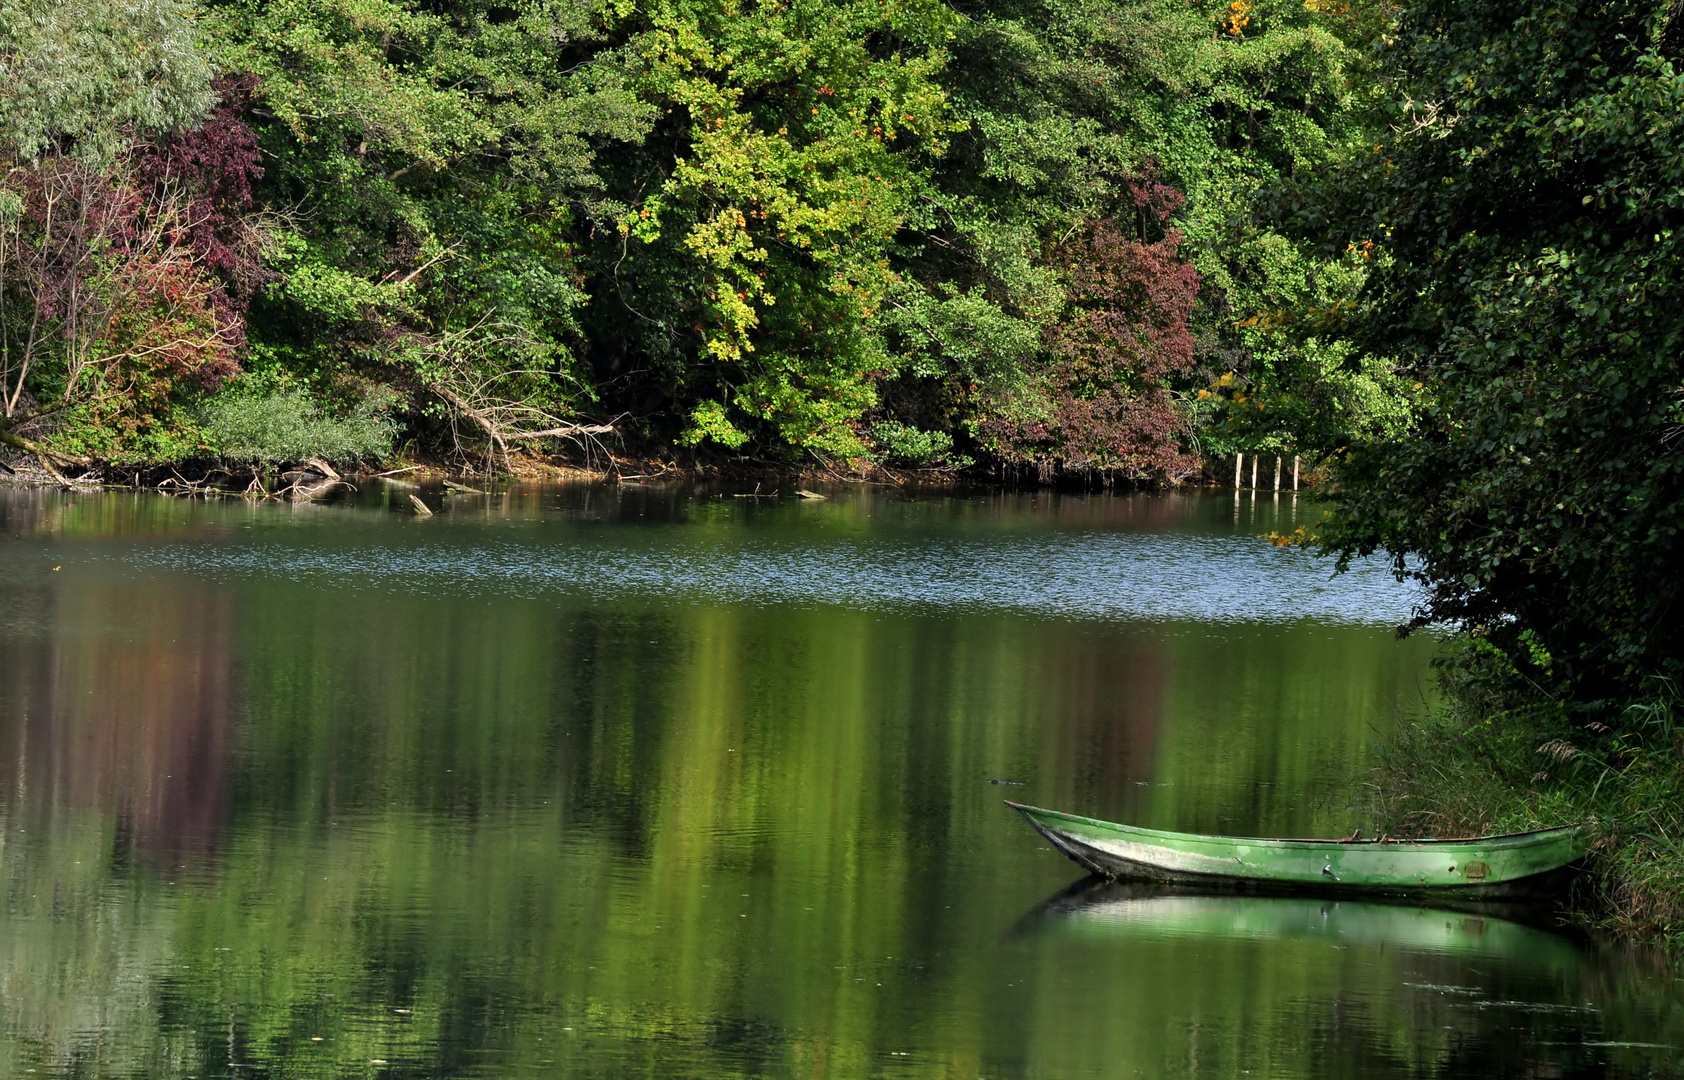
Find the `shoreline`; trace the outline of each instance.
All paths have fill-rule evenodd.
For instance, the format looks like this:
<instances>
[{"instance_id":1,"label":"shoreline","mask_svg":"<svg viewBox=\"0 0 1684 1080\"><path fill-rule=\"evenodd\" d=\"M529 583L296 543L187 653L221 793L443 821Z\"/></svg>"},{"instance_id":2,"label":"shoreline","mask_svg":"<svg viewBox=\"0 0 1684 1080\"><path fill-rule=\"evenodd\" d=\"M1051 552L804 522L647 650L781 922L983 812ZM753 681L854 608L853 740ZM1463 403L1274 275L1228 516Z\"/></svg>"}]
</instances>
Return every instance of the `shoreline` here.
<instances>
[{"instance_id":1,"label":"shoreline","mask_svg":"<svg viewBox=\"0 0 1684 1080\"><path fill-rule=\"evenodd\" d=\"M1684 942L1684 851L1671 841L1681 827L1672 793L1684 787L1684 749L1672 723L1676 698L1657 697L1650 707L1659 715L1653 731L1601 739L1585 746L1580 724L1560 702L1536 690L1493 686L1488 657L1473 656L1464 640L1448 642L1441 656L1442 699L1429 710L1404 719L1380 750L1372 771L1373 811L1377 827L1397 835L1453 835L1499 833L1577 823L1591 826L1593 839L1581 873L1558 902L1564 924L1675 948Z\"/></svg>"},{"instance_id":2,"label":"shoreline","mask_svg":"<svg viewBox=\"0 0 1684 1080\"><path fill-rule=\"evenodd\" d=\"M876 464L857 471L840 471L826 467L800 467L745 460L697 461L686 463L663 457L612 458L609 468L584 466L562 459L517 456L508 467L485 472L442 461L392 462L340 466L317 459L287 464L240 465L209 459L148 463L109 463L72 464L50 471L32 454L0 462L0 486L72 489L106 488L235 494L273 495L288 483L269 484L265 481L303 474L308 478L360 480L391 477L477 482L626 483L727 481L745 483L825 483L872 484L891 487L976 485L1002 488L1075 491L1211 489L1259 494L1311 494L1317 489L1311 483L1296 490L1266 486L1234 488L1220 469L1209 465L1182 482L1139 481L1084 474L1058 474L1044 480L1031 470L1019 478L981 470L895 468Z\"/></svg>"}]
</instances>

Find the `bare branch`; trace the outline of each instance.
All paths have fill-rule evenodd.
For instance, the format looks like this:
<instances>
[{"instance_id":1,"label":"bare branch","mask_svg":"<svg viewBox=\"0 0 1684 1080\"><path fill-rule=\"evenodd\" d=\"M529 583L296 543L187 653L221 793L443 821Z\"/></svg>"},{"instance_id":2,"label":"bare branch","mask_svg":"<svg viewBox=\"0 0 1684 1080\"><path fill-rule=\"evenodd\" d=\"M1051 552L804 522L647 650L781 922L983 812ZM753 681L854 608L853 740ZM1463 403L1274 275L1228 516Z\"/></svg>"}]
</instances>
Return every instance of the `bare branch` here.
<instances>
[{"instance_id":1,"label":"bare branch","mask_svg":"<svg viewBox=\"0 0 1684 1080\"><path fill-rule=\"evenodd\" d=\"M530 351L531 343L515 332L501 332L484 321L474 327L450 333L427 348L438 363L438 374L430 383L431 390L449 407L452 432L457 441L457 453L465 459L457 421L466 421L483 433L487 442L486 468L500 456L504 470L512 467L509 444L559 438L571 442L584 452L588 468L600 458L611 465L613 458L600 439L618 435L615 423L588 423L554 415L505 385L522 378L553 377L551 372L538 368L500 367L491 359L495 353Z\"/></svg>"},{"instance_id":2,"label":"bare branch","mask_svg":"<svg viewBox=\"0 0 1684 1080\"><path fill-rule=\"evenodd\" d=\"M505 433L502 437L506 440L521 440L559 437L573 439L581 436L617 434L617 430L611 425L570 424L565 426L535 431Z\"/></svg>"}]
</instances>

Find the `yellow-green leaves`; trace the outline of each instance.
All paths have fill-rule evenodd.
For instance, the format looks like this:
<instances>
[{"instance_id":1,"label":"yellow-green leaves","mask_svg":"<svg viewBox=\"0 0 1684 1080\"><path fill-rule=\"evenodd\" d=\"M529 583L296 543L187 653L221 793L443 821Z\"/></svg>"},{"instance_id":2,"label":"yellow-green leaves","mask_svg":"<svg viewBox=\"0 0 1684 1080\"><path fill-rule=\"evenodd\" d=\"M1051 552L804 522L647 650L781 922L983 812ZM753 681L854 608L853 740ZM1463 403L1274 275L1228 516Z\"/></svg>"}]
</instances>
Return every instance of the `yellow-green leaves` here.
<instances>
[{"instance_id":1,"label":"yellow-green leaves","mask_svg":"<svg viewBox=\"0 0 1684 1080\"><path fill-rule=\"evenodd\" d=\"M946 137L945 95L933 78L945 60L946 8L925 0L740 5L725 3L654 3L646 8L647 28L634 40L645 94L671 115L686 143L656 190L622 217L621 230L648 245L674 230L701 281L701 352L722 389L729 386L728 404L714 399L695 409L686 439L741 444L743 422L768 423L786 442L849 456L861 449L850 425L875 401L866 376L885 362L882 344L869 325L894 277L887 252ZM871 49L874 36L894 42L893 49Z\"/></svg>"},{"instance_id":2,"label":"yellow-green leaves","mask_svg":"<svg viewBox=\"0 0 1684 1080\"><path fill-rule=\"evenodd\" d=\"M704 440L713 440L733 449L739 447L747 441L748 436L732 424L728 418L725 406L718 402L709 400L697 405L690 415L691 426L681 441L688 445L694 445Z\"/></svg>"}]
</instances>

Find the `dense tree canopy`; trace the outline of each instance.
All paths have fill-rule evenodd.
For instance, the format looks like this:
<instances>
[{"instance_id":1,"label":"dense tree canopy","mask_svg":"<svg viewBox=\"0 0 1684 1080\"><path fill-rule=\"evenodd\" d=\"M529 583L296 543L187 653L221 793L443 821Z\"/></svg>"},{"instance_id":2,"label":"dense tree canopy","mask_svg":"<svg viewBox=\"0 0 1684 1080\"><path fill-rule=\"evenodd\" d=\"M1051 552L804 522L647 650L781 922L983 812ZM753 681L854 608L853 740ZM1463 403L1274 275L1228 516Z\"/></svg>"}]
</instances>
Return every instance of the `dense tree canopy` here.
<instances>
[{"instance_id":1,"label":"dense tree canopy","mask_svg":"<svg viewBox=\"0 0 1684 1080\"><path fill-rule=\"evenodd\" d=\"M200 120L211 105L211 60L196 44L187 11L169 0L2 0L0 8L0 150L11 159L39 159L42 155L73 150L86 159L105 157L120 150L134 133L186 129Z\"/></svg>"},{"instance_id":2,"label":"dense tree canopy","mask_svg":"<svg viewBox=\"0 0 1684 1080\"><path fill-rule=\"evenodd\" d=\"M434 451L503 452L608 422L628 449L813 462L955 466L972 461L1056 474L1176 481L1214 450L1323 450L1356 432L1392 430L1408 415L1409 388L1337 334L1309 332L1282 312L1349 302L1367 267L1346 254L1320 256L1252 215L1252 199L1270 184L1324 169L1360 142L1375 83L1365 54L1378 22L1363 8L1296 1L862 0L519 0L506 4L377 0L227 0L112 7L103 0L11 0L0 12L7 147L7 222L41 221L40 179L60 156L182 218L163 233L202 281L201 354L145 396L114 394L123 346L92 324L80 355L50 347L7 369L15 427L42 448L123 459L221 452L233 416L362 417L383 432L394 422ZM42 237L18 234L6 252L4 338L20 348L43 302L20 261Z\"/></svg>"},{"instance_id":3,"label":"dense tree canopy","mask_svg":"<svg viewBox=\"0 0 1684 1080\"><path fill-rule=\"evenodd\" d=\"M1397 79L1388 133L1306 212L1334 243L1372 253L1367 294L1348 322L1373 353L1393 356L1425 389L1418 420L1400 437L1355 443L1338 468L1337 512L1325 539L1345 554L1387 551L1432 590L1421 618L1460 623L1508 650L1521 670L1581 703L1616 704L1638 691L1645 676L1677 676L1684 657L1684 619L1677 609L1684 538L1684 136L1684 18L1676 4L1635 0L1571 3L1522 11L1461 0L1435 0L1405 8L1384 50Z\"/></svg>"}]
</instances>

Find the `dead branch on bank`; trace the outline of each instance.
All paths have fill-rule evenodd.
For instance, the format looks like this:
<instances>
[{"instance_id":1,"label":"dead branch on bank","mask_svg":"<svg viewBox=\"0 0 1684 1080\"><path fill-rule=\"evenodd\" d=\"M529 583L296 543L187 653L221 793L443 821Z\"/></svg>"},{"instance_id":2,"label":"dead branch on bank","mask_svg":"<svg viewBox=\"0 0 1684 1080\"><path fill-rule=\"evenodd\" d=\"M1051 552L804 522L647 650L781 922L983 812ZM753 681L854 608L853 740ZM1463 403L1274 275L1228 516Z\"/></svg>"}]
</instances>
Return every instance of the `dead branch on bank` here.
<instances>
[{"instance_id":1,"label":"dead branch on bank","mask_svg":"<svg viewBox=\"0 0 1684 1080\"><path fill-rule=\"evenodd\" d=\"M0 446L8 446L33 456L44 471L64 489L73 488L73 482L65 477L56 466L61 465L76 465L85 467L92 464L88 459L59 453L19 434L17 429L40 420L57 409L25 413L15 417L0 416ZM0 463L6 472L16 474L11 466Z\"/></svg>"},{"instance_id":2,"label":"dead branch on bank","mask_svg":"<svg viewBox=\"0 0 1684 1080\"><path fill-rule=\"evenodd\" d=\"M491 362L492 353L530 353L532 344L515 334L484 334L484 324L444 336L431 350L437 363L429 388L448 408L457 457L467 460L458 423L466 420L488 440L483 471L491 472L495 457L500 455L505 471L513 471L509 444L554 439L570 441L584 453L587 468L595 468L599 460L613 466L614 459L601 439L618 435L615 422L597 424L568 420L517 394L513 388L523 381L541 382L553 378L554 372L534 367L501 368Z\"/></svg>"}]
</instances>

